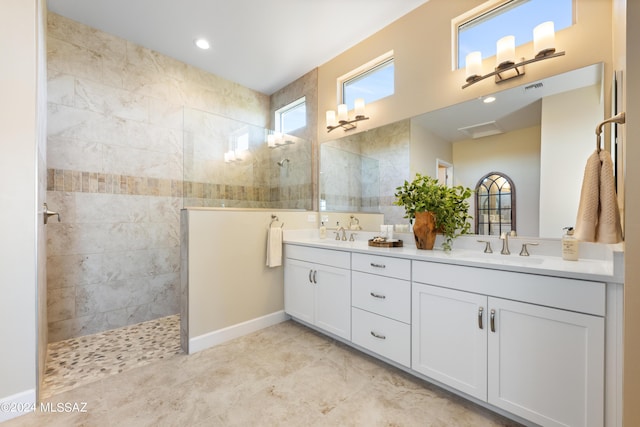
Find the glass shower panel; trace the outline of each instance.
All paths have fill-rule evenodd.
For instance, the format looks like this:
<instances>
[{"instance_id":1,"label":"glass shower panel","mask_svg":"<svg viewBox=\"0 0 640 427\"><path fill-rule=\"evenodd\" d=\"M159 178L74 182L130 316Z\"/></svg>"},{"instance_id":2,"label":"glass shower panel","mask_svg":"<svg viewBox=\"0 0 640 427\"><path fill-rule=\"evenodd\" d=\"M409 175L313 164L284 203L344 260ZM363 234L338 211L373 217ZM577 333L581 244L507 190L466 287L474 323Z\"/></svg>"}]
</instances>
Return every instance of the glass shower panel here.
<instances>
[{"instance_id":1,"label":"glass shower panel","mask_svg":"<svg viewBox=\"0 0 640 427\"><path fill-rule=\"evenodd\" d=\"M183 207L225 207L291 209L312 209L311 152L311 142L285 134L274 148L267 147L267 135L272 132L263 128L216 114L190 108L184 108L183 157Z\"/></svg>"}]
</instances>

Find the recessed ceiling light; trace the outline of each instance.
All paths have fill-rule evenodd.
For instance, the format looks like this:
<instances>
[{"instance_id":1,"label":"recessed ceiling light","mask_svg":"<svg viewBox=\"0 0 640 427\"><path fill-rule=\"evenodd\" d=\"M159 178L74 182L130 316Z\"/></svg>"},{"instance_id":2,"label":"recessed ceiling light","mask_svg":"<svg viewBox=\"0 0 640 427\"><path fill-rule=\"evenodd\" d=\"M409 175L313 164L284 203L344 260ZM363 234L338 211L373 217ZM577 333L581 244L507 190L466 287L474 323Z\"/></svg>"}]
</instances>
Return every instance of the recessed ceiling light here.
<instances>
[{"instance_id":1,"label":"recessed ceiling light","mask_svg":"<svg viewBox=\"0 0 640 427\"><path fill-rule=\"evenodd\" d=\"M194 40L195 45L201 49L205 50L210 48L210 44L209 43L206 39L201 38Z\"/></svg>"},{"instance_id":2,"label":"recessed ceiling light","mask_svg":"<svg viewBox=\"0 0 640 427\"><path fill-rule=\"evenodd\" d=\"M486 104L494 102L496 99L496 98L492 96L489 96L485 98L484 97L483 102Z\"/></svg>"}]
</instances>

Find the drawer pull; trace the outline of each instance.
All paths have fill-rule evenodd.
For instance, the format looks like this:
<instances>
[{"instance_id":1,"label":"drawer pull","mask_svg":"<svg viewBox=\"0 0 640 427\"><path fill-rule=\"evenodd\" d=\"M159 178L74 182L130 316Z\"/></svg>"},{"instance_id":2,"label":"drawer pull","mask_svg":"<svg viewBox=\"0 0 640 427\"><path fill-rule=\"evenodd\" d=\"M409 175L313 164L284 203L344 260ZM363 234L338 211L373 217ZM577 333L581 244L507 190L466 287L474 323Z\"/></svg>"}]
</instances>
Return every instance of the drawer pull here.
<instances>
[{"instance_id":1,"label":"drawer pull","mask_svg":"<svg viewBox=\"0 0 640 427\"><path fill-rule=\"evenodd\" d=\"M317 272L317 270L313 270L313 283L316 284L317 284L316 276Z\"/></svg>"},{"instance_id":2,"label":"drawer pull","mask_svg":"<svg viewBox=\"0 0 640 427\"><path fill-rule=\"evenodd\" d=\"M479 329L483 329L483 311L484 311L483 307L479 307L478 314L478 325Z\"/></svg>"},{"instance_id":3,"label":"drawer pull","mask_svg":"<svg viewBox=\"0 0 640 427\"><path fill-rule=\"evenodd\" d=\"M379 339L385 340L386 338L386 336L379 334L373 331L370 331L371 335L376 338Z\"/></svg>"},{"instance_id":4,"label":"drawer pull","mask_svg":"<svg viewBox=\"0 0 640 427\"><path fill-rule=\"evenodd\" d=\"M491 332L495 332L495 311L493 308L490 313L490 326Z\"/></svg>"},{"instance_id":5,"label":"drawer pull","mask_svg":"<svg viewBox=\"0 0 640 427\"><path fill-rule=\"evenodd\" d=\"M371 262L370 265L375 268L386 268L386 265L382 264L379 264Z\"/></svg>"},{"instance_id":6,"label":"drawer pull","mask_svg":"<svg viewBox=\"0 0 640 427\"><path fill-rule=\"evenodd\" d=\"M309 270L308 281L311 283L313 283L312 279L312 275L313 271L312 269Z\"/></svg>"},{"instance_id":7,"label":"drawer pull","mask_svg":"<svg viewBox=\"0 0 640 427\"><path fill-rule=\"evenodd\" d=\"M386 296L382 294L378 294L373 292L370 292L370 295L375 298L382 299L386 299Z\"/></svg>"}]
</instances>

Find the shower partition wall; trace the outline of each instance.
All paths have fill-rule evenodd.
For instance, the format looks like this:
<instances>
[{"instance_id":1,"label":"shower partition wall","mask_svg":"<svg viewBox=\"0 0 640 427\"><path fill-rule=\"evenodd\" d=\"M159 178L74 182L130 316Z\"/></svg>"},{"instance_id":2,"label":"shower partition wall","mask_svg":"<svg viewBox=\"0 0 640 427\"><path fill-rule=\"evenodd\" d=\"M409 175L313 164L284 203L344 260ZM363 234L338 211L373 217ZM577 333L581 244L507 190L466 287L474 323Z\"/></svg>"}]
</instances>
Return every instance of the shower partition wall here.
<instances>
[{"instance_id":1,"label":"shower partition wall","mask_svg":"<svg viewBox=\"0 0 640 427\"><path fill-rule=\"evenodd\" d=\"M224 207L290 209L312 209L311 142L294 136L284 135L273 148L268 145L267 136L273 132L260 127L219 115L192 108L184 108L183 163L183 207Z\"/></svg>"}]
</instances>

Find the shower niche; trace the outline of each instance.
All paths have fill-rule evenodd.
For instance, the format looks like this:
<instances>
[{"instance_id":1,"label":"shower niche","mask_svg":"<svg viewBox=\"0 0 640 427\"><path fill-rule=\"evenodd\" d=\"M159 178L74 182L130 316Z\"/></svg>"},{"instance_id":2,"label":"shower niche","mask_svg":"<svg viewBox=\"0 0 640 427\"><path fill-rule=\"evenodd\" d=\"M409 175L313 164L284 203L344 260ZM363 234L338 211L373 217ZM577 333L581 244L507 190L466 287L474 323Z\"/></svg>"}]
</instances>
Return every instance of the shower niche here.
<instances>
[{"instance_id":1,"label":"shower niche","mask_svg":"<svg viewBox=\"0 0 640 427\"><path fill-rule=\"evenodd\" d=\"M311 142L292 135L277 135L271 130L197 109L184 108L183 161L183 207L220 207L312 210Z\"/></svg>"}]
</instances>

